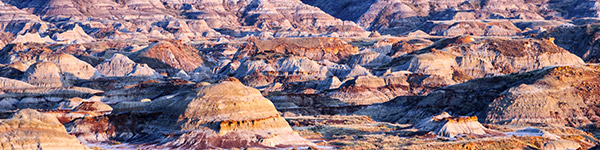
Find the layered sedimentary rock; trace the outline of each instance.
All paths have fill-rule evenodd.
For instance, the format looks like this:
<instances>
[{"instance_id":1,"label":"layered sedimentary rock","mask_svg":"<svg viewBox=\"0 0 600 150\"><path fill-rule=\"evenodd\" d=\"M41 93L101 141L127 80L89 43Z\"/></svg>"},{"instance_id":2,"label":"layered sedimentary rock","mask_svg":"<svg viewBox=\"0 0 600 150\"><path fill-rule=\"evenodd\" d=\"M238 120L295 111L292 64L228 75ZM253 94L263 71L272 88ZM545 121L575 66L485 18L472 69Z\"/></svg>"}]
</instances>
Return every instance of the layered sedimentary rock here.
<instances>
[{"instance_id":1,"label":"layered sedimentary rock","mask_svg":"<svg viewBox=\"0 0 600 150\"><path fill-rule=\"evenodd\" d=\"M0 127L3 129L0 132L0 147L3 149L75 149L87 149L87 147L79 142L75 136L69 135L62 124L53 116L44 114L32 109L23 109L14 114L10 119L6 119L0 120Z\"/></svg>"},{"instance_id":2,"label":"layered sedimentary rock","mask_svg":"<svg viewBox=\"0 0 600 150\"><path fill-rule=\"evenodd\" d=\"M23 71L28 70L29 66L41 60L42 62L48 55L52 54L52 50L46 48L38 47L28 47L32 45L20 43L10 44L8 45L0 51L3 54L0 57L0 62L4 64L8 64L17 69Z\"/></svg>"},{"instance_id":3,"label":"layered sedimentary rock","mask_svg":"<svg viewBox=\"0 0 600 150\"><path fill-rule=\"evenodd\" d=\"M61 74L60 69L57 65L51 62L47 61L43 61L32 65L25 72L25 76L24 81L36 86L49 87L56 87L69 86L69 84Z\"/></svg>"},{"instance_id":4,"label":"layered sedimentary rock","mask_svg":"<svg viewBox=\"0 0 600 150\"><path fill-rule=\"evenodd\" d=\"M259 91L242 85L241 83L234 81L227 81L219 84L209 86L200 90L197 94L202 96L192 99L187 106L183 105L185 114L181 114L183 118L201 118L203 119L192 122L183 123L181 126L183 131L188 130L192 131L191 133L182 135L179 139L172 142L173 144L191 140L200 135L204 135L208 138L200 141L210 141L211 138L220 139L233 139L217 143L206 142L206 146L228 147L251 146L253 142L263 146L277 146L303 144L309 143L296 135L287 124L283 118L279 116L273 105L266 99L262 97ZM213 124L218 126L219 130L207 130L195 127L199 124ZM195 144L185 142L180 146L187 147L194 147ZM230 145L226 141L231 141Z\"/></svg>"},{"instance_id":5,"label":"layered sedimentary rock","mask_svg":"<svg viewBox=\"0 0 600 150\"><path fill-rule=\"evenodd\" d=\"M104 19L114 17L126 19L141 18L166 17L165 13L155 11L151 11L148 9L144 9L144 11L136 10L137 7L136 3L145 1L130 1L120 4L114 1L103 0L99 1L86 1L86 2L71 0L53 0L51 1L9 1L8 3L38 15L42 16L46 19L69 19L70 17L74 19L86 19L86 17L92 17ZM150 7L156 8L156 6L161 7L161 3L154 2ZM123 5L128 6L130 7L123 7ZM144 7L149 5L143 5Z\"/></svg>"},{"instance_id":6,"label":"layered sedimentary rock","mask_svg":"<svg viewBox=\"0 0 600 150\"><path fill-rule=\"evenodd\" d=\"M278 113L273 105L268 99L264 98L258 90L245 86L240 82L235 79L230 80L215 84L202 87L195 92L190 93L184 96L176 96L179 100L160 99L144 103L140 102L139 106L144 105L146 110L155 111L164 111L165 113L159 118L164 119L152 122L169 129L176 129L183 134L166 143L168 147L175 146L181 148L225 148L248 147L278 147L296 145L312 145L311 143L300 137L291 129L287 123ZM123 111L129 110L137 107L131 104L120 104L117 109Z\"/></svg>"},{"instance_id":7,"label":"layered sedimentary rock","mask_svg":"<svg viewBox=\"0 0 600 150\"><path fill-rule=\"evenodd\" d=\"M205 68L205 62L203 59L194 48L188 45L183 45L180 43L162 42L154 43L148 47L130 55L129 55L135 62L147 64L154 69L168 71L166 70L181 69L190 72L194 71L196 68L204 66Z\"/></svg>"},{"instance_id":8,"label":"layered sedimentary rock","mask_svg":"<svg viewBox=\"0 0 600 150\"><path fill-rule=\"evenodd\" d=\"M463 83L443 88L426 96L404 97L399 97L385 104L368 108L358 114L371 114L376 118L401 122L415 122L417 118L423 118L445 111L460 115L474 114L479 117L479 122L501 124L532 124L536 123L566 126L583 126L598 121L597 115L593 110L597 109L594 89L597 85L598 71L596 66L567 66L563 67L551 67L524 73L476 79ZM378 110L388 111L388 114L374 114ZM405 114L401 116L395 116L391 114Z\"/></svg>"},{"instance_id":9,"label":"layered sedimentary rock","mask_svg":"<svg viewBox=\"0 0 600 150\"><path fill-rule=\"evenodd\" d=\"M5 113L13 112L19 109L30 108L44 110L62 110L71 109L78 106L82 102L81 98L86 98L87 102L89 98L104 92L102 91L80 87L69 87L47 86L36 86L17 80L4 78L0 78L0 87L0 101L1 105L0 110ZM104 114L107 111L97 112L90 111L92 115ZM43 82L46 84L52 83L52 81L51 80ZM80 98L81 101L72 101ZM58 80L59 83L62 80Z\"/></svg>"},{"instance_id":10,"label":"layered sedimentary rock","mask_svg":"<svg viewBox=\"0 0 600 150\"><path fill-rule=\"evenodd\" d=\"M233 28L241 26L254 26L263 29L284 29L282 30L292 29L304 32L312 32L316 31L320 32L330 30L335 31L340 30L342 34L351 35L358 35L363 34L360 28L354 22L345 22L339 19L333 17L317 8L304 4L300 1L264 0L254 0L250 1L245 1L237 3L231 2L209 1L196 2L174 1L168 1L166 4L176 8L186 8L185 16L189 18L200 19L206 20L209 26L213 28L220 28L224 27ZM278 34L289 34L284 31ZM185 4L191 5L191 7L186 7ZM239 13L243 15L235 15Z\"/></svg>"},{"instance_id":11,"label":"layered sedimentary rock","mask_svg":"<svg viewBox=\"0 0 600 150\"><path fill-rule=\"evenodd\" d=\"M223 33L238 37L261 34L258 30L263 31L270 30L283 37L290 36L307 36L313 34L324 34L338 32L344 36L365 36L369 34L353 22L347 22L333 17L317 8L304 4L299 1L281 1L275 0L261 1L257 0L237 2L205 1L200 2L192 1L162 1L153 0L131 1L111 1L107 0L93 1L60 0L46 1L22 1L13 0L6 1L6 5L15 5L7 8L15 8L17 12L8 14L39 16L34 20L14 25L15 26L42 26L31 30L48 30L48 24L39 20L41 18L51 23L56 23L62 21L68 21L77 22L88 27L84 28L88 34L97 31L95 37L110 39L152 38L167 39L177 39L185 41L196 40L202 40L206 37L219 38L222 34L212 29L227 29ZM86 34L75 28L76 30L56 33L54 38L61 41L79 43L92 41ZM29 28L15 27L16 33ZM119 30L110 29L115 27L120 28ZM73 29L64 26L60 28Z\"/></svg>"},{"instance_id":12,"label":"layered sedimentary rock","mask_svg":"<svg viewBox=\"0 0 600 150\"><path fill-rule=\"evenodd\" d=\"M10 43L27 43L31 42L36 43L55 43L56 41L47 36L46 37L42 37L39 33L26 33L23 35L17 35L16 38Z\"/></svg>"},{"instance_id":13,"label":"layered sedimentary rock","mask_svg":"<svg viewBox=\"0 0 600 150\"><path fill-rule=\"evenodd\" d=\"M259 87L268 85L275 82L301 82L315 80L321 80L333 74L338 75L348 76L351 71L346 65L339 65L341 68L336 71L331 71L329 64L339 66L337 64L329 61L342 62L349 59L350 55L358 53L358 48L338 38L295 38L291 39L281 38L276 39L260 41L256 40L241 47L234 57L234 61L230 62L218 71L219 75L231 74L235 77L239 78L244 83L253 87ZM349 75L355 76L368 73L365 68Z\"/></svg>"},{"instance_id":14,"label":"layered sedimentary rock","mask_svg":"<svg viewBox=\"0 0 600 150\"><path fill-rule=\"evenodd\" d=\"M430 23L426 24L431 28L421 29L423 30L431 35L450 36L468 35L485 36L514 36L522 30L518 28L510 22L506 21L489 22L473 21L457 21L455 22L450 22Z\"/></svg>"},{"instance_id":15,"label":"layered sedimentary rock","mask_svg":"<svg viewBox=\"0 0 600 150\"><path fill-rule=\"evenodd\" d=\"M54 52L48 48L36 47L40 45L30 43L28 44L16 43L6 48L2 51L3 55L1 59L2 62L8 64L9 67L25 72L29 68L34 64L46 61L55 64L59 69L61 74L67 79L90 79L99 75L94 67L87 63L73 56L73 55L61 52Z\"/></svg>"},{"instance_id":16,"label":"layered sedimentary rock","mask_svg":"<svg viewBox=\"0 0 600 150\"><path fill-rule=\"evenodd\" d=\"M560 27L554 28L540 34L539 37L544 38L553 38L555 43L560 46L568 50L576 55L580 57L587 62L592 62L596 63L600 61L600 56L598 48L598 34L597 34L600 30L597 26L561 26Z\"/></svg>"},{"instance_id":17,"label":"layered sedimentary rock","mask_svg":"<svg viewBox=\"0 0 600 150\"><path fill-rule=\"evenodd\" d=\"M385 54L384 54L376 52L364 52L366 53L362 53L355 55L352 56L347 63L350 64L357 64L366 67L370 67L383 65L390 62L393 59Z\"/></svg>"},{"instance_id":18,"label":"layered sedimentary rock","mask_svg":"<svg viewBox=\"0 0 600 150\"><path fill-rule=\"evenodd\" d=\"M136 63L130 59L126 56L121 54L114 54L111 58L106 60L100 64L95 67L99 72L105 76L110 77L136 76L149 77L155 77L160 76L156 71L145 64L140 64Z\"/></svg>"},{"instance_id":19,"label":"layered sedimentary rock","mask_svg":"<svg viewBox=\"0 0 600 150\"><path fill-rule=\"evenodd\" d=\"M545 143L544 142L543 149L546 150L553 150L570 149L579 149L581 148L580 144L577 143L572 141L566 140L554 140L556 141L552 141Z\"/></svg>"},{"instance_id":20,"label":"layered sedimentary rock","mask_svg":"<svg viewBox=\"0 0 600 150\"><path fill-rule=\"evenodd\" d=\"M394 95L398 92L403 93L407 92L399 88L396 92L396 88L384 89L387 84L385 83L384 78L381 78L373 76L359 76L355 79L348 81L339 88L325 94L333 98L338 99L349 104L356 105L367 105L375 103L379 103L388 101Z\"/></svg>"},{"instance_id":21,"label":"layered sedimentary rock","mask_svg":"<svg viewBox=\"0 0 600 150\"><path fill-rule=\"evenodd\" d=\"M337 62L347 59L347 57L358 52L358 48L344 41L339 38L331 38L323 37L321 38L280 38L269 40L258 41L254 41L237 56L236 57L250 56L254 55L258 55L262 53L276 53L283 54L300 56L304 56L312 60L327 60Z\"/></svg>"},{"instance_id":22,"label":"layered sedimentary rock","mask_svg":"<svg viewBox=\"0 0 600 150\"><path fill-rule=\"evenodd\" d=\"M47 22L43 21L37 16L26 11L20 9L5 2L0 2L0 6L2 6L0 9L0 24L2 24L1 30L7 32L17 35L27 34L29 32L40 32L38 33L45 32L49 28L49 24Z\"/></svg>"},{"instance_id":23,"label":"layered sedimentary rock","mask_svg":"<svg viewBox=\"0 0 600 150\"><path fill-rule=\"evenodd\" d=\"M66 77L66 78L85 79L89 79L94 78L100 76L100 75L95 68L91 65L69 54L63 53L60 53L49 56L47 59L57 65L62 73L62 75Z\"/></svg>"},{"instance_id":24,"label":"layered sedimentary rock","mask_svg":"<svg viewBox=\"0 0 600 150\"><path fill-rule=\"evenodd\" d=\"M482 24L481 20L508 19L521 19L526 21L572 19L577 18L598 17L598 10L594 8L597 2L587 1L513 1L509 0L493 1L466 1L462 0L440 1L413 1L391 0L369 0L365 1L353 0L348 0L332 2L324 0L302 0L306 3L320 8L336 17L353 21L368 30L378 30L385 33L400 34L405 34L417 30L425 30L429 31L437 28L432 26L421 26L428 21L441 22L447 22L442 24L448 24L437 27L445 28L458 24L463 24L455 27L451 32L472 33L483 35L489 35L485 32L490 31L491 35L514 35L515 31L520 32L514 28L507 30L503 26L493 25L487 28L474 24Z\"/></svg>"},{"instance_id":25,"label":"layered sedimentary rock","mask_svg":"<svg viewBox=\"0 0 600 150\"><path fill-rule=\"evenodd\" d=\"M461 82L467 79L518 72L529 71L541 68L545 66L564 65L580 65L584 63L580 58L570 53L566 50L555 45L551 40L517 39L487 38L477 40L469 36L461 36L453 38L441 40L426 48L419 51L416 51L395 59L384 67L393 71L402 70L406 70L417 73L433 74L438 75L450 81L456 81Z\"/></svg>"},{"instance_id":26,"label":"layered sedimentary rock","mask_svg":"<svg viewBox=\"0 0 600 150\"><path fill-rule=\"evenodd\" d=\"M392 45L391 50L388 55L394 57L402 56L402 55L421 49L426 47L434 43L434 42L424 39L413 39L405 41L400 41Z\"/></svg>"},{"instance_id":27,"label":"layered sedimentary rock","mask_svg":"<svg viewBox=\"0 0 600 150\"><path fill-rule=\"evenodd\" d=\"M76 44L81 43L85 43L94 42L95 40L94 38L85 33L85 32L79 25L75 25L75 27L74 28L61 33L58 33L53 36L53 39L60 42L72 43Z\"/></svg>"},{"instance_id":28,"label":"layered sedimentary rock","mask_svg":"<svg viewBox=\"0 0 600 150\"><path fill-rule=\"evenodd\" d=\"M0 78L0 84L2 88L0 89L12 89L27 88L31 88L36 87L28 83L21 81L7 78L1 77Z\"/></svg>"},{"instance_id":29,"label":"layered sedimentary rock","mask_svg":"<svg viewBox=\"0 0 600 150\"><path fill-rule=\"evenodd\" d=\"M450 137L454 137L458 135L470 134L481 135L486 134L486 128L477 121L477 117L473 116L474 117L453 117L444 111L442 114L431 117L423 120L417 124L415 124L415 128L417 128L423 131L430 131L436 134L436 135Z\"/></svg>"},{"instance_id":30,"label":"layered sedimentary rock","mask_svg":"<svg viewBox=\"0 0 600 150\"><path fill-rule=\"evenodd\" d=\"M71 134L76 135L78 140L85 143L98 143L103 142L110 141L110 138L115 136L115 128L109 121L109 117L100 116L98 117L86 116L84 117L75 119L70 122L65 124L67 131Z\"/></svg>"},{"instance_id":31,"label":"layered sedimentary rock","mask_svg":"<svg viewBox=\"0 0 600 150\"><path fill-rule=\"evenodd\" d=\"M589 25L598 21L597 2L583 0L563 1L526 1L504 0L495 1L459 0L436 1L408 0L247 0L243 1L195 0L52 0L44 1L22 0L5 0L0 3L0 98L0 118L6 118L20 109L32 108L54 116L67 127L67 131L86 144L108 148L138 149L301 148L317 145L327 148L357 149L526 149L592 147L597 143L598 128L597 88L598 66L585 66L586 62L596 62L596 25ZM441 112L470 117L452 117ZM540 128L513 129L519 126ZM353 114L369 116L349 116Z\"/></svg>"}]
</instances>

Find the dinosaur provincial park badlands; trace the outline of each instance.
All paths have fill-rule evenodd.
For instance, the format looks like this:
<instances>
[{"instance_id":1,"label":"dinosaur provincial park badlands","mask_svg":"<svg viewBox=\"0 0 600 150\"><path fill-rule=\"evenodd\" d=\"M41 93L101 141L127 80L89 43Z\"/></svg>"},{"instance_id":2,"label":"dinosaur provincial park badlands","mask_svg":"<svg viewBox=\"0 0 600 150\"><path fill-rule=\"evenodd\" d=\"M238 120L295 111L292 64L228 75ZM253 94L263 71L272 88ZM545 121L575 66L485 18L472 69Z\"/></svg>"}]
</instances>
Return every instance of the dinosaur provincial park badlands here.
<instances>
[{"instance_id":1,"label":"dinosaur provincial park badlands","mask_svg":"<svg viewBox=\"0 0 600 150\"><path fill-rule=\"evenodd\" d=\"M419 150L440 149L518 149L531 150L600 149L600 76L600 4L597 0L0 0L0 148L9 150L34 149L46 150L107 149L409 149Z\"/></svg>"}]
</instances>

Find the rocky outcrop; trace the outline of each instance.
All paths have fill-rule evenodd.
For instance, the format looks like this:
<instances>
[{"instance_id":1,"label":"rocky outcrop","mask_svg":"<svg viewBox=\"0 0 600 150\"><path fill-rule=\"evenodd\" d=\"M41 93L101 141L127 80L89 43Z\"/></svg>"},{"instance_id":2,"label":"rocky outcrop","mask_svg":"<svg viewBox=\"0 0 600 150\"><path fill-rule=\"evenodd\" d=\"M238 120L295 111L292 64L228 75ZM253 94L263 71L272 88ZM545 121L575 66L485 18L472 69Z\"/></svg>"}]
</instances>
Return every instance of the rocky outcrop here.
<instances>
[{"instance_id":1,"label":"rocky outcrop","mask_svg":"<svg viewBox=\"0 0 600 150\"><path fill-rule=\"evenodd\" d=\"M486 38L477 40L468 36L464 36L443 40L441 40L422 50L410 53L401 57L396 58L391 62L380 69L387 68L393 71L405 70L417 73L432 74L438 75L451 81L462 82L466 79L528 71L539 69L546 66L563 65L580 65L584 63L580 58L557 46L549 40L519 39Z\"/></svg>"},{"instance_id":2,"label":"rocky outcrop","mask_svg":"<svg viewBox=\"0 0 600 150\"><path fill-rule=\"evenodd\" d=\"M129 76L152 77L158 77L161 75L145 64L138 64L133 61L126 56L121 54L114 54L111 58L106 60L100 64L95 67L99 72L105 76L110 77L119 77Z\"/></svg>"},{"instance_id":3,"label":"rocky outcrop","mask_svg":"<svg viewBox=\"0 0 600 150\"><path fill-rule=\"evenodd\" d=\"M533 22L541 20L552 20L551 22L561 22L556 20L593 17L598 17L598 11L594 7L598 2L584 1L514 1L510 0L492 1L466 1L462 0L440 1L413 1L391 0L369 0L365 1L353 0L348 0L332 2L325 0L302 0L306 3L320 8L336 17L357 22L361 26L365 29L393 35L403 35L418 30L428 31L435 30L442 28L451 28L445 32L441 32L435 33L441 35L457 35L460 33L478 35L513 35L522 31L513 26L512 23ZM501 19L514 19L520 21L514 21L491 25L483 25ZM428 22L435 24L439 24L439 26L423 25ZM509 27L500 24L506 24L513 27Z\"/></svg>"},{"instance_id":4,"label":"rocky outcrop","mask_svg":"<svg viewBox=\"0 0 600 150\"><path fill-rule=\"evenodd\" d=\"M402 55L413 52L420 49L424 48L434 43L434 42L424 39L411 39L413 40L402 41L396 42L398 43L393 44L390 52L388 55L394 57L402 56Z\"/></svg>"},{"instance_id":5,"label":"rocky outcrop","mask_svg":"<svg viewBox=\"0 0 600 150\"><path fill-rule=\"evenodd\" d=\"M52 62L58 66L63 76L64 76L68 79L90 79L95 78L100 76L100 72L99 74L96 69L91 65L69 54L63 53L60 53L49 56L48 61Z\"/></svg>"},{"instance_id":6,"label":"rocky outcrop","mask_svg":"<svg viewBox=\"0 0 600 150\"><path fill-rule=\"evenodd\" d=\"M526 127L515 131L513 132L507 132L508 135L521 136L537 136L550 139L553 140L559 140L560 138L561 137L555 134L554 134L542 129L530 127Z\"/></svg>"},{"instance_id":7,"label":"rocky outcrop","mask_svg":"<svg viewBox=\"0 0 600 150\"><path fill-rule=\"evenodd\" d=\"M3 149L64 149L87 149L87 147L79 142L75 136L70 135L66 132L65 128L55 117L41 113L31 109L23 109L14 114L10 119L6 119L0 120L0 127L3 131L0 131L0 147Z\"/></svg>"},{"instance_id":8,"label":"rocky outcrop","mask_svg":"<svg viewBox=\"0 0 600 150\"><path fill-rule=\"evenodd\" d=\"M0 9L0 23L1 25L0 30L10 33L14 35L23 35L23 34L27 35L28 32L33 32L42 33L46 31L49 27L49 23L43 21L37 16L26 11L22 10L3 1L4 2L0 2L0 6L2 6ZM24 40L28 41L25 38Z\"/></svg>"},{"instance_id":9,"label":"rocky outcrop","mask_svg":"<svg viewBox=\"0 0 600 150\"><path fill-rule=\"evenodd\" d=\"M65 32L55 34L53 37L53 39L59 42L72 44L76 44L93 42L96 40L95 39L87 34L85 32L79 25L75 25L75 26L73 29L65 31Z\"/></svg>"},{"instance_id":10,"label":"rocky outcrop","mask_svg":"<svg viewBox=\"0 0 600 150\"><path fill-rule=\"evenodd\" d=\"M273 0L261 1L257 0L238 2L208 1L204 2L188 1L160 1L156 0L118 1L103 0L99 1L56 0L50 1L23 1L12 0L6 1L7 5L15 5L11 7L24 14L33 16L57 24L61 21L79 22L83 25L88 24L90 28L85 28L88 34L93 30L105 30L109 28L120 28L120 29L107 32L100 32L96 37L118 40L136 38L178 39L185 41L200 41L207 37L215 38L222 35L212 29L224 29L232 31L221 32L232 36L241 37L248 35L259 35L261 31L275 31L280 36L306 36L312 34L324 34L338 32L344 36L365 36L369 34L352 22L345 21L335 18L317 8L304 4L299 1L289 1ZM55 34L55 38L61 41L78 43L89 42L84 34L77 29L73 32L69 31ZM70 28L61 27L66 30ZM12 13L20 15L22 13Z\"/></svg>"},{"instance_id":11,"label":"rocky outcrop","mask_svg":"<svg viewBox=\"0 0 600 150\"><path fill-rule=\"evenodd\" d=\"M0 4L0 79L0 118L6 118L20 109L35 109L54 116L67 127L68 132L87 144L109 149L220 149L246 148L285 149L319 145L335 149L520 149L540 149L546 145L569 145L557 141L561 139L577 142L584 149L597 144L598 127L597 88L598 67L585 62L595 62L595 25L587 25L598 21L597 15L596 2L581 0L564 1L466 0L427 1L411 0L255 0L233 1L205 0L47 0L3 0ZM548 133L535 130L514 130L518 127L529 126L544 129ZM442 112L464 117L436 116ZM354 114L368 116L348 116Z\"/></svg>"},{"instance_id":12,"label":"rocky outcrop","mask_svg":"<svg viewBox=\"0 0 600 150\"><path fill-rule=\"evenodd\" d=\"M191 3L183 1L170 1L166 3L172 7L188 9L184 12L187 18L201 19L206 21L211 28L220 28L224 27L235 28L241 26L254 26L263 29L281 29L286 30L291 29L306 32L318 33L329 30L340 30L340 33L352 35L369 34L362 32L362 29L352 22L346 22L335 18L317 8L304 4L300 1L264 0L262 1L255 0L251 1L246 1L238 3L229 3L217 1L206 1L195 3ZM185 4L191 5L193 7L185 7Z\"/></svg>"},{"instance_id":13,"label":"rocky outcrop","mask_svg":"<svg viewBox=\"0 0 600 150\"><path fill-rule=\"evenodd\" d=\"M300 137L291 129L285 120L278 113L273 105L268 99L264 98L258 90L245 86L234 78L227 81L202 87L195 92L188 94L184 97L176 96L181 99L175 101L166 99L150 101L144 104L140 101L140 105L146 105L145 110L156 111L162 111L166 112L160 118L165 120L158 120L154 122L157 125L163 126L169 129L178 129L182 134L171 141L167 142L166 146L170 147L172 146L182 148L219 148L254 147L278 147L296 145L312 145L311 143ZM123 105L117 107L116 110L125 110L136 107L135 105Z\"/></svg>"},{"instance_id":14,"label":"rocky outcrop","mask_svg":"<svg viewBox=\"0 0 600 150\"><path fill-rule=\"evenodd\" d=\"M595 113L587 113L597 109L594 90L598 83L595 81L599 73L596 66L567 66L565 67L551 67L524 73L476 79L460 84L449 86L422 97L399 97L383 105L365 109L361 114L373 114L375 118L389 119L400 122L416 122L415 118L424 118L445 111L460 115L474 114L478 117L480 122L499 124L544 124L564 126L573 126L577 127L598 121ZM386 115L376 115L377 110L391 112ZM395 118L390 114L405 114Z\"/></svg>"},{"instance_id":15,"label":"rocky outcrop","mask_svg":"<svg viewBox=\"0 0 600 150\"><path fill-rule=\"evenodd\" d=\"M357 64L366 67L371 67L383 65L388 63L393 59L385 54L383 54L376 52L364 52L366 53L362 53L355 55L354 55L349 59L348 64Z\"/></svg>"},{"instance_id":16,"label":"rocky outcrop","mask_svg":"<svg viewBox=\"0 0 600 150\"><path fill-rule=\"evenodd\" d=\"M571 149L578 149L583 148L576 142L575 142L567 140L554 140L556 141L552 141L545 143L544 142L543 149L546 150L554 150Z\"/></svg>"},{"instance_id":17,"label":"rocky outcrop","mask_svg":"<svg viewBox=\"0 0 600 150\"><path fill-rule=\"evenodd\" d=\"M440 87L451 85L451 83L443 82L443 80L435 76L412 73L399 71L387 74L379 77L373 76L358 76L354 78L347 78L339 88L328 90L321 93L331 98L338 99L348 104L361 106L370 105L387 102L397 97L413 96L418 95L425 95Z\"/></svg>"},{"instance_id":18,"label":"rocky outcrop","mask_svg":"<svg viewBox=\"0 0 600 150\"><path fill-rule=\"evenodd\" d=\"M353 0L335 1L317 0L302 0L302 2L319 8L335 17L345 20L355 21L369 9L369 6L376 2L375 0L359 1Z\"/></svg>"},{"instance_id":19,"label":"rocky outcrop","mask_svg":"<svg viewBox=\"0 0 600 150\"><path fill-rule=\"evenodd\" d=\"M156 69L160 71L167 71L176 69L180 69L184 70L188 72L192 72L196 69L203 66L207 67L203 58L199 55L197 50L192 47L188 45L183 45L180 43L162 42L154 43L146 48L136 52L128 56L133 60L140 63L148 64L151 68Z\"/></svg>"},{"instance_id":20,"label":"rocky outcrop","mask_svg":"<svg viewBox=\"0 0 600 150\"><path fill-rule=\"evenodd\" d=\"M486 134L486 128L478 122L477 116L467 117L453 117L444 111L442 114L434 116L430 118L423 120L417 124L415 124L415 128L424 131L430 131L434 133L439 136L443 136L452 138L458 135L472 134L477 135L482 135Z\"/></svg>"},{"instance_id":21,"label":"rocky outcrop","mask_svg":"<svg viewBox=\"0 0 600 150\"><path fill-rule=\"evenodd\" d=\"M45 48L41 47L37 47L33 48L28 46L30 44L15 43L17 44L10 44L8 45L0 51L2 54L0 57L0 62L4 64L8 64L12 67L22 71L26 71L29 67L31 65L41 60L42 62L48 55L52 54L52 50Z\"/></svg>"},{"instance_id":22,"label":"rocky outcrop","mask_svg":"<svg viewBox=\"0 0 600 150\"><path fill-rule=\"evenodd\" d=\"M22 89L31 88L36 87L28 83L21 81L7 78L1 77L0 78L0 83L1 87L0 89Z\"/></svg>"},{"instance_id":23,"label":"rocky outcrop","mask_svg":"<svg viewBox=\"0 0 600 150\"><path fill-rule=\"evenodd\" d=\"M229 74L239 79L245 84L254 87L263 87L276 82L284 83L322 80L330 76L334 75L342 77L352 77L362 75L370 75L369 70L359 65L354 65L354 71L346 65L340 64L349 59L352 54L357 54L358 48L338 38L302 38L292 39L278 38L270 40L256 41L244 45L236 54L233 61L222 67L216 73L220 76L227 76ZM365 60L374 58L365 58L364 62L370 62L374 60Z\"/></svg>"},{"instance_id":24,"label":"rocky outcrop","mask_svg":"<svg viewBox=\"0 0 600 150\"><path fill-rule=\"evenodd\" d=\"M242 58L245 56L251 56L260 54L265 53L277 53L282 54L299 56L303 56L316 61L323 60L327 60L335 62L339 62L347 59L348 56L358 53L358 48L338 38L314 38L280 38L269 40L258 41L254 41L245 49L239 52L236 57L238 58Z\"/></svg>"},{"instance_id":25,"label":"rocky outcrop","mask_svg":"<svg viewBox=\"0 0 600 150\"><path fill-rule=\"evenodd\" d=\"M241 79L244 84L254 87L266 86L278 80L281 82L302 82L327 78L328 72L327 67L321 65L314 61L304 57L290 56L292 57L281 58L277 60L247 60L235 71L233 76Z\"/></svg>"},{"instance_id":26,"label":"rocky outcrop","mask_svg":"<svg viewBox=\"0 0 600 150\"><path fill-rule=\"evenodd\" d=\"M429 29L422 29L427 32L431 35L450 36L470 35L481 36L514 36L522 30L514 26L511 22L505 21L490 22L472 21L460 21L454 22L450 21L452 22L431 23L430 26L433 26Z\"/></svg>"},{"instance_id":27,"label":"rocky outcrop","mask_svg":"<svg viewBox=\"0 0 600 150\"><path fill-rule=\"evenodd\" d=\"M23 35L17 35L16 38L10 43L27 43L31 42L36 43L55 43L55 41L49 37L43 37L38 33L26 33Z\"/></svg>"},{"instance_id":28,"label":"rocky outcrop","mask_svg":"<svg viewBox=\"0 0 600 150\"><path fill-rule=\"evenodd\" d=\"M309 143L296 135L287 124L287 122L279 115L270 101L262 97L259 91L242 85L241 83L233 81L225 81L225 82L203 88L198 93L202 97L193 98L187 105L183 105L185 114L181 114L183 118L203 118L195 122L190 122L182 124L182 130L191 130L191 133L182 135L179 139L172 142L173 144L177 143L181 143L183 147L203 146L185 142L199 136L204 135L208 139L224 139L220 142L216 143L211 143L207 142L205 146L226 147L251 146L253 143L268 147L299 144L304 145ZM199 124L213 124L218 126L218 130L210 130L200 129L196 127ZM178 110L173 107L168 109Z\"/></svg>"},{"instance_id":29,"label":"rocky outcrop","mask_svg":"<svg viewBox=\"0 0 600 150\"><path fill-rule=\"evenodd\" d=\"M51 62L45 61L44 61L32 65L25 72L25 76L24 81L36 86L47 87L57 87L68 86L70 85L61 74L60 69L57 65Z\"/></svg>"},{"instance_id":30,"label":"rocky outcrop","mask_svg":"<svg viewBox=\"0 0 600 150\"><path fill-rule=\"evenodd\" d=\"M82 20L88 17L92 17L100 19L116 18L127 19L162 17L167 16L162 12L158 12L152 9L138 7L136 6L141 6L139 2L144 3L144 1L130 1L134 3L127 2L120 4L114 1L103 0L99 1L91 1L83 3L79 1L69 0L54 0L50 1L12 1L6 2L38 15L43 16L43 19L54 19L58 20L63 19L78 19ZM153 2L152 8L160 7L161 3ZM103 7L96 7L101 6Z\"/></svg>"},{"instance_id":31,"label":"rocky outcrop","mask_svg":"<svg viewBox=\"0 0 600 150\"><path fill-rule=\"evenodd\" d=\"M379 87L387 86L383 78L372 76L359 76L355 79L348 81L339 88L330 92L326 93L326 95L332 98L338 99L349 104L354 105L369 105L375 103L380 103L388 101L392 95L396 94L396 92L406 92L403 90L397 89L401 91L395 91L394 88L391 90L387 90L379 89Z\"/></svg>"},{"instance_id":32,"label":"rocky outcrop","mask_svg":"<svg viewBox=\"0 0 600 150\"><path fill-rule=\"evenodd\" d=\"M539 35L538 38L550 38L554 39L553 42L557 45L562 47L568 50L572 53L580 57L587 62L591 62L595 63L600 62L600 55L598 47L599 39L597 32L600 32L600 28L593 26L569 26L566 25L553 28Z\"/></svg>"},{"instance_id":33,"label":"rocky outcrop","mask_svg":"<svg viewBox=\"0 0 600 150\"><path fill-rule=\"evenodd\" d=\"M67 132L71 134L76 135L78 139L82 142L87 143L98 143L110 141L110 138L115 136L115 128L109 121L108 117L101 116L97 117L87 116L75 119L65 124Z\"/></svg>"}]
</instances>

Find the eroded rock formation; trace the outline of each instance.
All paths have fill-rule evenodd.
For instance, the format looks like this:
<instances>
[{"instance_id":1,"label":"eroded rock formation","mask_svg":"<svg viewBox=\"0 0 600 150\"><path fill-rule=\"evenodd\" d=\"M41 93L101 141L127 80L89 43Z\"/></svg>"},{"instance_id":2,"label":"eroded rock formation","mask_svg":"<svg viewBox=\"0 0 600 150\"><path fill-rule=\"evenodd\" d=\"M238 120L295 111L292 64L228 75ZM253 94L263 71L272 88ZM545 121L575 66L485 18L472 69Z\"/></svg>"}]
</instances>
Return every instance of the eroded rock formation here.
<instances>
[{"instance_id":1,"label":"eroded rock formation","mask_svg":"<svg viewBox=\"0 0 600 150\"><path fill-rule=\"evenodd\" d=\"M70 149L79 149L84 150L88 148L79 142L75 136L68 134L62 124L53 116L44 114L32 109L23 109L14 114L10 119L4 119L0 120L0 127L3 129L0 133L0 144L1 149Z\"/></svg>"}]
</instances>

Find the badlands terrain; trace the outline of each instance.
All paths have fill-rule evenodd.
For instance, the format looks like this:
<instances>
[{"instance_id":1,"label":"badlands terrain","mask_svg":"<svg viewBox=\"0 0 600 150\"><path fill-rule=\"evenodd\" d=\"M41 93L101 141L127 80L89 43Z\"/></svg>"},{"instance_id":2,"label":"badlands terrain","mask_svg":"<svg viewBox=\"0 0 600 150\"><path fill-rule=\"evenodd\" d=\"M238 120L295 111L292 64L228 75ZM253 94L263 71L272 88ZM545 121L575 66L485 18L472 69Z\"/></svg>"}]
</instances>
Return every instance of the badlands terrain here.
<instances>
[{"instance_id":1,"label":"badlands terrain","mask_svg":"<svg viewBox=\"0 0 600 150\"><path fill-rule=\"evenodd\" d=\"M270 149L520 149L529 150L600 149L600 64L600 2L594 0L0 0L0 149Z\"/></svg>"}]
</instances>

